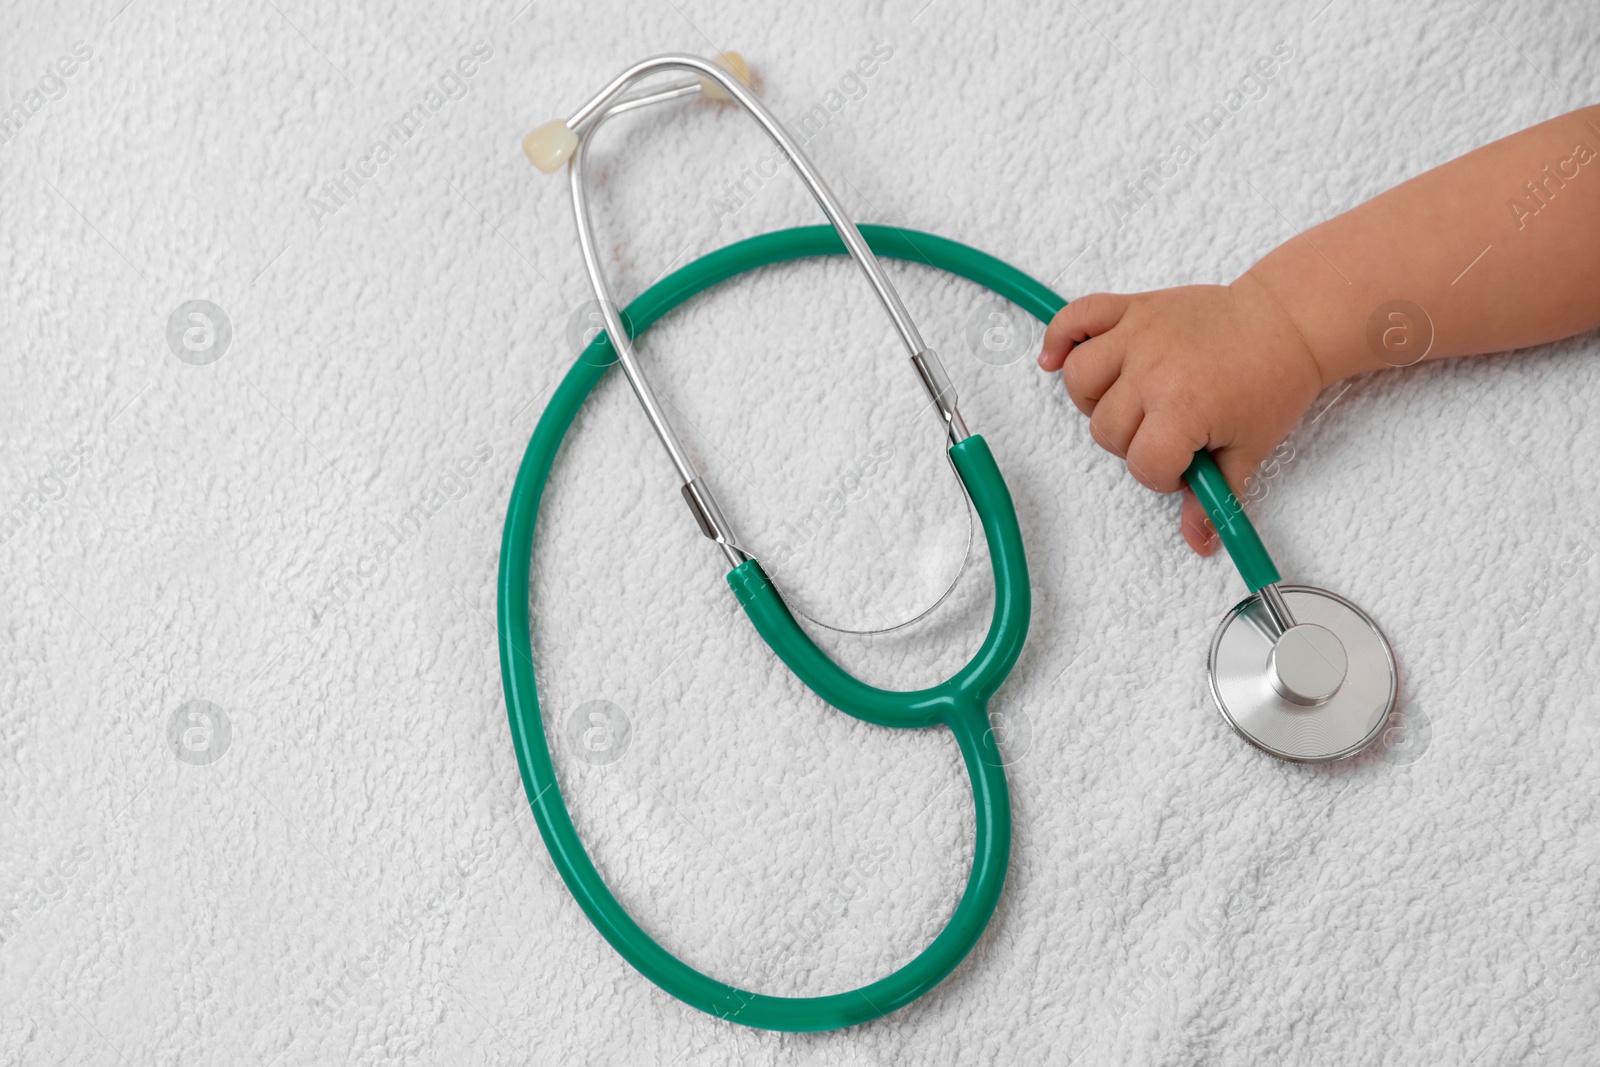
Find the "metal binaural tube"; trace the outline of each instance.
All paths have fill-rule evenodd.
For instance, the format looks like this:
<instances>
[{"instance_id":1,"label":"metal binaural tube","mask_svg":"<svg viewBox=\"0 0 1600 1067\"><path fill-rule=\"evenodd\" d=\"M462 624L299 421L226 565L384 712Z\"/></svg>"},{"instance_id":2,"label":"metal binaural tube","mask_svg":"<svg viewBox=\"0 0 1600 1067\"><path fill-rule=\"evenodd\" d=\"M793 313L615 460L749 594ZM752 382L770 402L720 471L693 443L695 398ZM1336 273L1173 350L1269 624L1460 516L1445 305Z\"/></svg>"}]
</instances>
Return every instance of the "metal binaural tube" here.
<instances>
[{"instance_id":1,"label":"metal binaural tube","mask_svg":"<svg viewBox=\"0 0 1600 1067\"><path fill-rule=\"evenodd\" d=\"M728 522L663 409L659 399L640 364L601 266L591 223L584 179L585 154L589 139L609 116L706 91L708 79L753 117L789 160L868 280L895 327L919 377L943 418L952 445L970 436L956 404L956 393L936 354L926 346L882 266L830 188L788 132L741 81L714 63L691 55L666 55L642 61L625 70L565 122L575 140L567 165L581 255L613 350L632 388L682 481L685 499L705 535L717 543L733 567L749 558L739 547ZM625 96L637 79L668 70L684 70L698 75L697 80Z\"/></svg>"},{"instance_id":2,"label":"metal binaural tube","mask_svg":"<svg viewBox=\"0 0 1600 1067\"><path fill-rule=\"evenodd\" d=\"M925 363L938 364L938 357L928 349L890 279L829 186L786 129L742 82L714 63L693 55L671 54L640 61L623 72L569 118L565 124L579 136L580 144L609 114L689 95L700 87L685 84L634 97L621 95L638 79L667 70L685 70L716 83L736 103L751 115L794 165L797 173L840 236L847 250L863 272L892 321L910 358L916 361L919 374L944 419L952 444L970 435L957 408L954 389L936 390L924 370ZM575 210L584 215L580 200L575 198ZM572 157L575 171L578 152Z\"/></svg>"},{"instance_id":3,"label":"metal binaural tube","mask_svg":"<svg viewBox=\"0 0 1600 1067\"><path fill-rule=\"evenodd\" d=\"M881 266L829 186L784 127L740 81L709 60L686 54L670 54L642 60L627 69L567 120L567 125L580 135L583 128L600 116L611 102L636 80L657 72L676 69L688 71L716 82L734 101L746 110L792 161L809 191L842 237L851 256L863 270L896 326L910 357L920 354L925 347L920 334Z\"/></svg>"},{"instance_id":4,"label":"metal binaural tube","mask_svg":"<svg viewBox=\"0 0 1600 1067\"><path fill-rule=\"evenodd\" d=\"M580 135L569 162L569 179L581 255L604 322L607 336L628 380L657 437L664 446L682 482L685 500L705 536L717 543L731 567L737 567L749 557L739 548L729 523L662 408L661 403L640 364L600 265L587 206L583 169L588 138L614 110L637 107L699 91L698 83L620 101L613 110L601 113Z\"/></svg>"},{"instance_id":5,"label":"metal binaural tube","mask_svg":"<svg viewBox=\"0 0 1600 1067\"><path fill-rule=\"evenodd\" d=\"M609 341L652 426L668 453L684 484L695 480L699 475L676 432L666 418L653 388L640 367L632 344L600 264L588 211L583 173L588 136L598 123L581 135L568 164L575 219L581 255L604 322Z\"/></svg>"}]
</instances>

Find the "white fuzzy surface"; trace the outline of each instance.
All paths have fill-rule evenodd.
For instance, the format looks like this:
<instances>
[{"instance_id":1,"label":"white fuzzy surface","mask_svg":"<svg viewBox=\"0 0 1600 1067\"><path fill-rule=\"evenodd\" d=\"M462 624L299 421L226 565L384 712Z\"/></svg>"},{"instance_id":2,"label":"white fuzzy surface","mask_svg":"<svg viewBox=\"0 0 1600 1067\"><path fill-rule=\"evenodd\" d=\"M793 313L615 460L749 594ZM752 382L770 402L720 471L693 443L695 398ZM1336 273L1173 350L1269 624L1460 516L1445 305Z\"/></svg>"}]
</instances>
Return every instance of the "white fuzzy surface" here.
<instances>
[{"instance_id":1,"label":"white fuzzy surface","mask_svg":"<svg viewBox=\"0 0 1600 1067\"><path fill-rule=\"evenodd\" d=\"M1121 5L899 0L834 10L685 0L336 5L112 2L11 5L0 19L0 107L11 107L80 39L93 55L0 149L0 511L52 495L5 541L0 684L0 1062L7 1064L358 1064L1577 1063L1591 1058L1599 1005L1596 664L1600 346L1593 335L1531 353L1374 376L1324 400L1253 513L1287 576L1342 591L1381 620L1401 660L1411 752L1314 770L1270 761L1227 731L1202 682L1210 632L1241 586L1226 561L1191 558L1177 540L1176 504L1137 487L1028 356L1003 367L973 359L964 331L984 295L970 285L898 264L890 270L996 453L1020 510L1036 594L1029 643L1001 698L1011 728L1014 854L1002 905L970 960L932 994L891 1018L843 1033L791 1036L743 1031L684 1007L627 967L577 910L529 818L506 724L493 622L501 521L519 456L548 392L569 363L568 318L587 298L563 181L534 174L517 145L532 125L570 110L630 61L659 51L744 51L780 117L798 119L880 42L893 49L807 146L859 218L932 230L993 251L1072 295L1226 279L1302 228L1473 146L1600 97L1595 12L1588 1ZM577 423L547 496L535 571L536 657L562 785L598 865L648 930L712 975L774 993L834 992L877 977L919 951L947 917L966 875L972 812L949 736L870 728L824 706L782 670L730 602L718 556L696 533L631 392L613 376ZM658 327L642 348L729 515L766 552L874 448L891 455L795 555L784 580L816 613L859 626L907 614L936 593L966 539L959 501L908 367L854 270L836 261L779 268L729 284ZM789 174L719 223L712 200L767 150L751 124L703 102L609 127L592 157L600 243L619 293L737 237L819 219ZM905 687L940 679L977 646L991 602L980 537L974 569L935 622L895 637L824 642L869 681ZM1281 39L1296 54L1205 152L1119 229L1106 202ZM320 221L307 203L480 40L493 57L351 201ZM327 592L476 447L473 478L340 605ZM167 349L168 314L195 297L223 306L236 332L221 360L193 367ZM587 700L610 700L631 723L630 748L605 766L575 759L566 724ZM195 698L224 708L233 740L209 766L177 759L168 720ZM57 488L46 472L78 448L84 456Z\"/></svg>"}]
</instances>

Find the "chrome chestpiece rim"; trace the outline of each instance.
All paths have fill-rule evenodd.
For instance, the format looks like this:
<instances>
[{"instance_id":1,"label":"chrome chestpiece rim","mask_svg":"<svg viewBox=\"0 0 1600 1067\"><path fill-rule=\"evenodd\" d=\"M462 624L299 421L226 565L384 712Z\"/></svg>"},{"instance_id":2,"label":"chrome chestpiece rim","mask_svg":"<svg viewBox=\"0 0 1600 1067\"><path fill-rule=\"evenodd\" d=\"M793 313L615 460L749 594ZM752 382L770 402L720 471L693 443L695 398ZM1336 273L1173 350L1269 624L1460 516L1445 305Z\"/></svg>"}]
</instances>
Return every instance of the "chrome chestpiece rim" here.
<instances>
[{"instance_id":1,"label":"chrome chestpiece rim","mask_svg":"<svg viewBox=\"0 0 1600 1067\"><path fill-rule=\"evenodd\" d=\"M1283 585L1277 567L1210 453L1203 450L1197 452L1184 478L1204 508L1252 595L1234 607L1217 629L1208 660L1209 687L1224 718L1251 744L1277 758L1302 763L1328 762L1350 757L1378 739L1398 693L1396 662L1386 638L1371 617L1343 597L1315 587Z\"/></svg>"},{"instance_id":2,"label":"chrome chestpiece rim","mask_svg":"<svg viewBox=\"0 0 1600 1067\"><path fill-rule=\"evenodd\" d=\"M1277 758L1302 763L1330 762L1356 755L1378 738L1392 710L1397 694L1397 672L1391 646L1374 621L1358 607L1336 594L1310 586L1283 585L1276 588L1296 620L1280 637L1262 596L1253 595L1236 605L1221 622L1212 641L1207 667L1211 692L1224 718L1249 743Z\"/></svg>"}]
</instances>

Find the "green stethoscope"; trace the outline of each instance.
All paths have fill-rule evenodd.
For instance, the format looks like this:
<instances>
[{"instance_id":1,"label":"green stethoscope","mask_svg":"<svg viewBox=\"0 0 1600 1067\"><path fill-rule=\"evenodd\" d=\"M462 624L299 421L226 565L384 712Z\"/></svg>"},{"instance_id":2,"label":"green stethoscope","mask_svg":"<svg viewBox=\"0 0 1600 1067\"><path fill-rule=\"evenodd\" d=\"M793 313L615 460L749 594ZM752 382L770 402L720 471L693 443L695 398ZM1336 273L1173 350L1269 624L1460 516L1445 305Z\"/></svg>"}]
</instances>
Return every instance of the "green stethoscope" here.
<instances>
[{"instance_id":1,"label":"green stethoscope","mask_svg":"<svg viewBox=\"0 0 1600 1067\"><path fill-rule=\"evenodd\" d=\"M546 406L525 453L508 506L498 583L500 656L511 731L527 796L552 859L585 914L625 960L658 986L695 1008L745 1026L784 1031L815 1031L856 1025L900 1009L936 986L970 952L997 906L1009 858L1011 829L1007 781L986 706L1021 654L1032 602L1022 540L1012 500L986 441L966 431L949 378L919 335L876 256L931 265L985 286L1046 323L1066 303L1049 288L991 256L935 235L881 226L855 226L794 140L746 87L743 61L731 53L714 62L688 55L659 56L631 66L571 118L542 126L523 141L528 156L547 173L567 164L582 253L606 327L582 352ZM963 895L946 927L919 955L898 970L857 990L816 997L776 997L738 989L694 970L651 938L612 895L587 854L562 798L538 705L530 642L529 574L538 506L556 454L579 409L613 361L619 363L681 476L683 495L702 531L729 559L727 581L759 634L800 680L827 703L862 721L895 728L949 727L959 747L972 785L976 830L973 863ZM835 664L800 627L758 561L740 548L713 496L669 425L636 357L630 340L687 299L721 281L771 263L848 252L884 304L949 434L948 454L983 527L994 577L996 602L990 627L977 654L945 683L912 692L887 691L862 683ZM698 93L732 100L751 113L789 159L833 225L802 227L750 238L713 252L662 278L619 313L599 267L583 195L583 154L588 137L611 114ZM1378 736L1394 697L1393 657L1372 620L1340 598L1308 587L1278 587L1279 574L1209 454L1201 451L1187 475L1254 594L1231 611L1212 645L1212 691L1228 720L1253 743L1285 758L1314 762L1350 755ZM694 80L624 97L639 79L668 70L688 72ZM1308 729L1277 722L1297 715L1319 723Z\"/></svg>"}]
</instances>

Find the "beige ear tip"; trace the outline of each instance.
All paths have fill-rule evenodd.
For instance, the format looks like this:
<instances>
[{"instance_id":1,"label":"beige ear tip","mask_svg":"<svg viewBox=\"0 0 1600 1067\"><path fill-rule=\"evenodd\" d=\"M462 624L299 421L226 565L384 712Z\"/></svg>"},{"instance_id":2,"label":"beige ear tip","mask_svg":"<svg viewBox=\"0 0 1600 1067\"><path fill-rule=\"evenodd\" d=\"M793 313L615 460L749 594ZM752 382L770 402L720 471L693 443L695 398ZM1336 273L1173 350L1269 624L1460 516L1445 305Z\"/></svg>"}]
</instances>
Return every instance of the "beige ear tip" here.
<instances>
[{"instance_id":1,"label":"beige ear tip","mask_svg":"<svg viewBox=\"0 0 1600 1067\"><path fill-rule=\"evenodd\" d=\"M559 170L572 155L577 146L577 135L564 121L558 119L543 124L526 135L522 142L523 151L529 160L541 171L548 174Z\"/></svg>"},{"instance_id":2,"label":"beige ear tip","mask_svg":"<svg viewBox=\"0 0 1600 1067\"><path fill-rule=\"evenodd\" d=\"M741 54L731 50L714 57L713 62L731 74L746 87L753 88L749 66ZM725 101L731 99L719 84L709 78L700 78L701 94L708 99Z\"/></svg>"}]
</instances>

